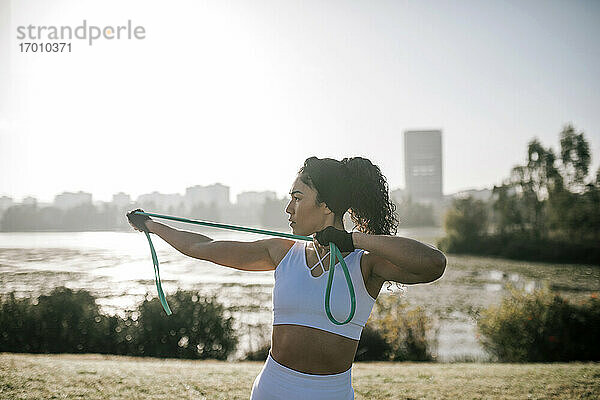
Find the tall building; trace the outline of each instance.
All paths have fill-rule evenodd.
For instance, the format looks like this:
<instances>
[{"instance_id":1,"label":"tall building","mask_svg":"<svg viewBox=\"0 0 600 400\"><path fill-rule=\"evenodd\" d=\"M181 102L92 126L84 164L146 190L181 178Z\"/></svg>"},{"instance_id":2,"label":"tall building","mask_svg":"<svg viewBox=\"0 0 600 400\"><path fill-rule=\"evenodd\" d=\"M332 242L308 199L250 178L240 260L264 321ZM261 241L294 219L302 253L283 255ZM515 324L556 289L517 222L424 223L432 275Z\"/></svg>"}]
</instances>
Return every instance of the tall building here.
<instances>
[{"instance_id":1,"label":"tall building","mask_svg":"<svg viewBox=\"0 0 600 400\"><path fill-rule=\"evenodd\" d=\"M406 192L414 202L433 204L435 206L441 204L443 196L442 143L440 130L433 130L429 131L405 131L404 136L404 148Z\"/></svg>"}]
</instances>

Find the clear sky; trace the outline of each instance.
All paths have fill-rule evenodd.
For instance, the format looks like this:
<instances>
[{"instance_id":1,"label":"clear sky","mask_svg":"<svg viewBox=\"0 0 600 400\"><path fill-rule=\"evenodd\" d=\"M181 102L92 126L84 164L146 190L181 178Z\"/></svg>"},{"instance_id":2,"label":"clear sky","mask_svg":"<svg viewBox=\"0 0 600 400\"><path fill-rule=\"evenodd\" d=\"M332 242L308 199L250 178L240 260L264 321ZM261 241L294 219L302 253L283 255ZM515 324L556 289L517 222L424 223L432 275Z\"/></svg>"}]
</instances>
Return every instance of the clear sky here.
<instances>
[{"instance_id":1,"label":"clear sky","mask_svg":"<svg viewBox=\"0 0 600 400\"><path fill-rule=\"evenodd\" d=\"M0 0L0 55L3 95L0 112L0 193L19 201L27 195L49 202L61 191L91 191L95 200L108 200L120 190L134 197L155 190L165 193L184 193L187 186L220 182L231 186L232 199L243 190L275 190L280 196L286 194L303 160L311 155L336 158L358 155L369 157L383 169L391 188L404 187L403 131L441 128L443 140L444 194L468 188L490 187L508 176L511 167L524 161L527 142L535 137L558 150L558 133L569 122L591 142L593 170L598 169L600 154L600 2L596 1L232 1L17 1ZM80 26L83 20L101 27L131 24L145 27L144 40L98 40L90 47L85 41L75 40L71 53L20 53L17 26Z\"/></svg>"}]
</instances>

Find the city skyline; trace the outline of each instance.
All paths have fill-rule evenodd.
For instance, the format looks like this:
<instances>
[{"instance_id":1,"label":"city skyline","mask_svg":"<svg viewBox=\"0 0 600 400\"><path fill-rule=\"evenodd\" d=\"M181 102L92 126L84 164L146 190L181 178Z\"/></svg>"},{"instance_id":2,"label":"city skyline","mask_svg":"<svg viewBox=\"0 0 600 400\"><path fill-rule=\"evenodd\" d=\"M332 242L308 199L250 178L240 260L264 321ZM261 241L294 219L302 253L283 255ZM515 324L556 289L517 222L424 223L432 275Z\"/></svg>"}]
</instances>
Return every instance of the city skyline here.
<instances>
[{"instance_id":1,"label":"city skyline","mask_svg":"<svg viewBox=\"0 0 600 400\"><path fill-rule=\"evenodd\" d=\"M93 193L80 190L78 191L63 191L54 195L51 200L41 199L35 196L23 196L19 202L15 197L4 195L0 195L0 199L11 199L14 204L22 204L27 203L26 199L34 199L39 204L55 204L60 203L60 198L65 196L78 197L81 199L86 198L86 203L108 203L123 202L126 196L129 202L143 202L145 197L156 195L161 196L168 196L175 195L184 198L188 189L202 185L196 185L191 187L185 188L184 192L164 193L157 190L153 190L147 193L142 193L136 196L132 196L128 193L122 191L113 194L111 199L107 200L96 199ZM240 196L245 200L242 201L250 203L253 202L253 198L262 197L269 197L276 198L275 192L271 191L254 191L250 190L240 192L234 196L230 194L227 196L229 204L236 204L240 203ZM203 187L210 188L217 186L223 186L229 190L229 186L217 182ZM237 201L231 201L232 196ZM121 200L115 200L115 198L121 198Z\"/></svg>"},{"instance_id":2,"label":"city skyline","mask_svg":"<svg viewBox=\"0 0 600 400\"><path fill-rule=\"evenodd\" d=\"M131 202L140 202L140 198L146 196L155 194L164 196L169 195L179 195L185 198L185 188L182 192L164 193L157 190L152 190L148 193L144 193L134 196L126 192L121 191L112 194L111 199L99 199L94 196L94 193L80 190L76 191L64 191L54 194L51 199L45 199L32 195L24 196L19 199L9 195L0 195L0 199L5 198L11 199L14 204L24 204L26 199L35 199L38 204L55 204L58 197L66 194L85 195L91 195L91 203L113 203L115 196L126 195L131 199ZM238 204L240 196L254 195L256 194L260 195L273 194L272 198L280 200L283 196L278 196L276 192L271 190L264 190L260 191L252 190L245 190L234 195L230 192L229 199L229 204ZM443 197L450 197L461 193L491 190L491 188L465 188L452 193L445 193ZM390 193L399 191L404 192L407 188L400 187L394 188L390 187ZM229 186L219 182L204 186L209 187L215 185L223 185L229 188ZM235 201L231 200L235 197Z\"/></svg>"}]
</instances>

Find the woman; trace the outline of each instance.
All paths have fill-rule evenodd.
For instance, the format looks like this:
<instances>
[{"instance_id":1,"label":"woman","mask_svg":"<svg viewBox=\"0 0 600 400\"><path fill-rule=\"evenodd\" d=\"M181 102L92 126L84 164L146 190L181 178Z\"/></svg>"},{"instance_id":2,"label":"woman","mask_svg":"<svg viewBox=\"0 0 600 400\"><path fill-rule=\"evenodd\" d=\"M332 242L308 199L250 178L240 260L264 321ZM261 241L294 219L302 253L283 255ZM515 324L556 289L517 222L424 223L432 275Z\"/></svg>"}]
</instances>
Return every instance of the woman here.
<instances>
[{"instance_id":1,"label":"woman","mask_svg":"<svg viewBox=\"0 0 600 400\"><path fill-rule=\"evenodd\" d=\"M263 239L252 242L215 241L201 234L174 229L144 216L127 214L134 228L155 233L185 255L241 270L254 271L274 271L273 307L274 313L271 349L267 360L253 385L251 399L257 400L272 399L354 399L354 392L351 385L351 369L361 333L384 282L389 281L411 284L431 282L442 276L446 265L445 255L435 248L412 239L395 236L397 220L394 214L395 207L389 198L387 183L379 168L362 157L346 158L341 161L311 157L306 160L293 184L286 210L294 234L308 236L316 233L314 242L301 242L280 238ZM324 296L329 266L328 242L336 243L348 267L355 290L356 310L351 322L343 325L333 324L324 310ZM350 313L349 294L342 271L336 271L330 302L332 316L338 321L345 321ZM348 210L356 228L350 234L344 230L343 217Z\"/></svg>"}]
</instances>

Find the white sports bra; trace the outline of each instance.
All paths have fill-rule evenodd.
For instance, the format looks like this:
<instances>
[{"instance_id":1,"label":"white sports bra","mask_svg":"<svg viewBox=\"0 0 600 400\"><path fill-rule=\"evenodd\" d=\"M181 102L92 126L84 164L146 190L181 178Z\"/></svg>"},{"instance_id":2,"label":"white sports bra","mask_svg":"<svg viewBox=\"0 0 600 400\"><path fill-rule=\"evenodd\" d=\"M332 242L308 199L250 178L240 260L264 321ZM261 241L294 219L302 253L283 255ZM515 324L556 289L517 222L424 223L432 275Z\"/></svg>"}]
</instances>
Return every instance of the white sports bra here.
<instances>
[{"instance_id":1,"label":"white sports bra","mask_svg":"<svg viewBox=\"0 0 600 400\"><path fill-rule=\"evenodd\" d=\"M356 301L356 310L353 319L345 325L337 325L331 322L325 313L325 294L329 272L327 271L318 277L313 277L306 261L306 243L295 242L276 268L274 275L275 281L273 292L273 325L290 324L312 327L353 339L358 340L372 310L375 300L367 293L360 266L360 261L364 250L358 249L344 257L354 286ZM348 318L351 307L350 297L345 277L339 262L335 268L335 273L330 296L330 307L333 317L339 321L344 321Z\"/></svg>"}]
</instances>

